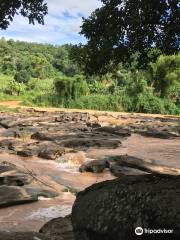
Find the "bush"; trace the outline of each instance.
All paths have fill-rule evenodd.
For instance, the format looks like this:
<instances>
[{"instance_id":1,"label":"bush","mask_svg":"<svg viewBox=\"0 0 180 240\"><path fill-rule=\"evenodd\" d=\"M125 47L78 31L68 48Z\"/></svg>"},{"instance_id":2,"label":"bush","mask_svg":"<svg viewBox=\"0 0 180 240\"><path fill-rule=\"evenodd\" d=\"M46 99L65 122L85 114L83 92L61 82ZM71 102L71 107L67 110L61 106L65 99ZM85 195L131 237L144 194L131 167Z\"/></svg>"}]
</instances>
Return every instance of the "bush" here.
<instances>
[{"instance_id":1,"label":"bush","mask_svg":"<svg viewBox=\"0 0 180 240\"><path fill-rule=\"evenodd\" d=\"M173 103L171 99L164 99L163 102L164 102L165 114L174 114L172 115L176 114L179 115L180 113L180 108L178 108L178 106Z\"/></svg>"},{"instance_id":2,"label":"bush","mask_svg":"<svg viewBox=\"0 0 180 240\"><path fill-rule=\"evenodd\" d=\"M23 83L19 83L14 80L11 80L5 90L5 93L10 95L13 96L18 96L23 93L25 92L26 88L26 87Z\"/></svg>"},{"instance_id":3,"label":"bush","mask_svg":"<svg viewBox=\"0 0 180 240\"><path fill-rule=\"evenodd\" d=\"M25 70L20 70L22 71L17 72L14 77L14 80L19 83L24 83L25 84L29 82L30 78L30 74Z\"/></svg>"},{"instance_id":4,"label":"bush","mask_svg":"<svg viewBox=\"0 0 180 240\"><path fill-rule=\"evenodd\" d=\"M55 90L58 96L59 96L60 102L65 104L66 105L69 101L74 100L75 100L80 97L87 94L89 90L88 87L87 83L84 78L85 77L81 76L78 75L72 78L70 77L62 77L56 78L54 82Z\"/></svg>"},{"instance_id":5,"label":"bush","mask_svg":"<svg viewBox=\"0 0 180 240\"><path fill-rule=\"evenodd\" d=\"M157 63L151 63L149 69L149 70L151 77L151 81L156 90L162 98L163 97L168 96L168 91L171 86L176 82L180 82L180 54L176 55L167 56L161 55L156 62Z\"/></svg>"},{"instance_id":6,"label":"bush","mask_svg":"<svg viewBox=\"0 0 180 240\"><path fill-rule=\"evenodd\" d=\"M144 93L143 95L142 93L138 94L135 100L134 111L139 112L146 113L163 114L165 113L165 110L163 100L157 97L152 94L147 92L146 94Z\"/></svg>"},{"instance_id":7,"label":"bush","mask_svg":"<svg viewBox=\"0 0 180 240\"><path fill-rule=\"evenodd\" d=\"M83 96L78 99L74 101L70 101L68 107L72 108L87 109L99 110L106 111L123 111L123 108L119 100L119 103L117 99L119 97L110 95L96 94L91 94L93 95Z\"/></svg>"}]
</instances>

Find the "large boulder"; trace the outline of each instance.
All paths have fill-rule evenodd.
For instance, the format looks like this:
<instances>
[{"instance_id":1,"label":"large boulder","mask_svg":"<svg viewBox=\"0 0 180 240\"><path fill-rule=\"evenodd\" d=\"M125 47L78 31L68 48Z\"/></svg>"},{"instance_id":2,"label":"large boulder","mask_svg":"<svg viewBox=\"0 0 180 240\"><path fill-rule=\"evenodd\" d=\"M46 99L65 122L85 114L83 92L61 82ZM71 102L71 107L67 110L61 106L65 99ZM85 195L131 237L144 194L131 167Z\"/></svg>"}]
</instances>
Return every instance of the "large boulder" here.
<instances>
[{"instance_id":1,"label":"large boulder","mask_svg":"<svg viewBox=\"0 0 180 240\"><path fill-rule=\"evenodd\" d=\"M140 227L150 229L166 229L174 230L173 238L180 239L180 176L158 175L150 175L132 176L127 176L117 179L96 184L79 193L72 210L72 222L76 240L119 240L136 239L135 228ZM147 239L148 234L144 234L142 239ZM169 233L166 239L171 239ZM156 237L153 233L152 237ZM159 236L160 238L160 234L155 234Z\"/></svg>"}]
</instances>

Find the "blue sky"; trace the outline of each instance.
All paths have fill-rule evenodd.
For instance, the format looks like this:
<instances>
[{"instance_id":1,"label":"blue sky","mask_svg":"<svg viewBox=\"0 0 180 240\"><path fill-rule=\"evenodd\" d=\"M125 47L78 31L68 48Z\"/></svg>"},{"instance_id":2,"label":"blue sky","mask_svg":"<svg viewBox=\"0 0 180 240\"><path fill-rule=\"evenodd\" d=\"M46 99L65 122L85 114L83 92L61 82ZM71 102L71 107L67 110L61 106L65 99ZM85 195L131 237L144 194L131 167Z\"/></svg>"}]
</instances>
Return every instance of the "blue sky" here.
<instances>
[{"instance_id":1,"label":"blue sky","mask_svg":"<svg viewBox=\"0 0 180 240\"><path fill-rule=\"evenodd\" d=\"M8 39L12 39L33 42L47 43L58 44L71 43L73 44L81 42L83 43L86 41L83 37L79 35L80 27L82 23L82 16L87 17L91 14L91 12L101 5L101 2L98 0L46 0L48 5L49 13L45 18L45 25L29 25L28 20L20 16L16 16L11 24L7 30L0 31L0 37L4 37Z\"/></svg>"}]
</instances>

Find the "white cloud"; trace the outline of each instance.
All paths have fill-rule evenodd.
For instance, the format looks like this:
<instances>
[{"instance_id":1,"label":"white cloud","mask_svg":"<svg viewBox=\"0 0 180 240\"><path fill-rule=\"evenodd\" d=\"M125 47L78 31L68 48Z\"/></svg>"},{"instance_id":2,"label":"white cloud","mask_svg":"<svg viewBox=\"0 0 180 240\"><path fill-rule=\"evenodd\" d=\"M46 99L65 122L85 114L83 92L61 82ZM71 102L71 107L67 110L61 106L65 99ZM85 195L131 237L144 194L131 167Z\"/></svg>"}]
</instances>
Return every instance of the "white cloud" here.
<instances>
[{"instance_id":1,"label":"white cloud","mask_svg":"<svg viewBox=\"0 0 180 240\"><path fill-rule=\"evenodd\" d=\"M49 12L45 19L45 24L44 26L36 24L37 25L29 25L27 20L20 16L16 16L13 22L6 31L0 31L0 37L3 36L7 38L12 38L16 40L20 40L34 42L40 42L47 43L47 42L56 44L69 43L76 43L85 41L85 39L79 36L80 27L82 23L82 15L86 17L90 15L93 10L100 6L101 2L98 0L89 0L91 1L85 0L46 0L48 5Z\"/></svg>"}]
</instances>

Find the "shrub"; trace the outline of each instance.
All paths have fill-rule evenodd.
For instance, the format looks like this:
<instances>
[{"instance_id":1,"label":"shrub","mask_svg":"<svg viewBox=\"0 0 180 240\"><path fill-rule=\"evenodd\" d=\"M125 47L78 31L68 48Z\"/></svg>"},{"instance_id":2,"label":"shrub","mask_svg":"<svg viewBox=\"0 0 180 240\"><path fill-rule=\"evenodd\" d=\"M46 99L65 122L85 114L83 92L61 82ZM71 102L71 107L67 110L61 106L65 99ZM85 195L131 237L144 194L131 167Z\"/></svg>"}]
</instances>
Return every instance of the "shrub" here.
<instances>
[{"instance_id":1,"label":"shrub","mask_svg":"<svg viewBox=\"0 0 180 240\"><path fill-rule=\"evenodd\" d=\"M19 83L14 80L11 80L5 90L5 93L13 96L18 96L23 93L25 92L26 87L23 83Z\"/></svg>"},{"instance_id":2,"label":"shrub","mask_svg":"<svg viewBox=\"0 0 180 240\"><path fill-rule=\"evenodd\" d=\"M165 110L163 100L158 97L157 97L152 94L147 92L146 94L144 93L142 93L138 94L135 100L134 110L137 112L148 113L160 114L164 114L165 112Z\"/></svg>"},{"instance_id":3,"label":"shrub","mask_svg":"<svg viewBox=\"0 0 180 240\"><path fill-rule=\"evenodd\" d=\"M87 83L84 78L84 77L78 75L74 77L62 77L56 78L54 82L55 90L57 94L59 97L61 103L67 104L69 101L74 100L82 96L87 94L89 90L88 87Z\"/></svg>"},{"instance_id":4,"label":"shrub","mask_svg":"<svg viewBox=\"0 0 180 240\"><path fill-rule=\"evenodd\" d=\"M180 82L180 54L176 55L167 56L161 55L156 62L157 63L151 63L149 69L149 70L151 77L151 81L156 91L161 95L159 96L164 97L168 95L168 91L171 86L176 82Z\"/></svg>"},{"instance_id":5,"label":"shrub","mask_svg":"<svg viewBox=\"0 0 180 240\"><path fill-rule=\"evenodd\" d=\"M83 96L78 99L74 101L70 101L68 107L72 108L87 109L99 110L110 111L123 111L123 108L120 102L120 101L116 100L119 98L116 96L99 94L91 94L93 95Z\"/></svg>"}]
</instances>

